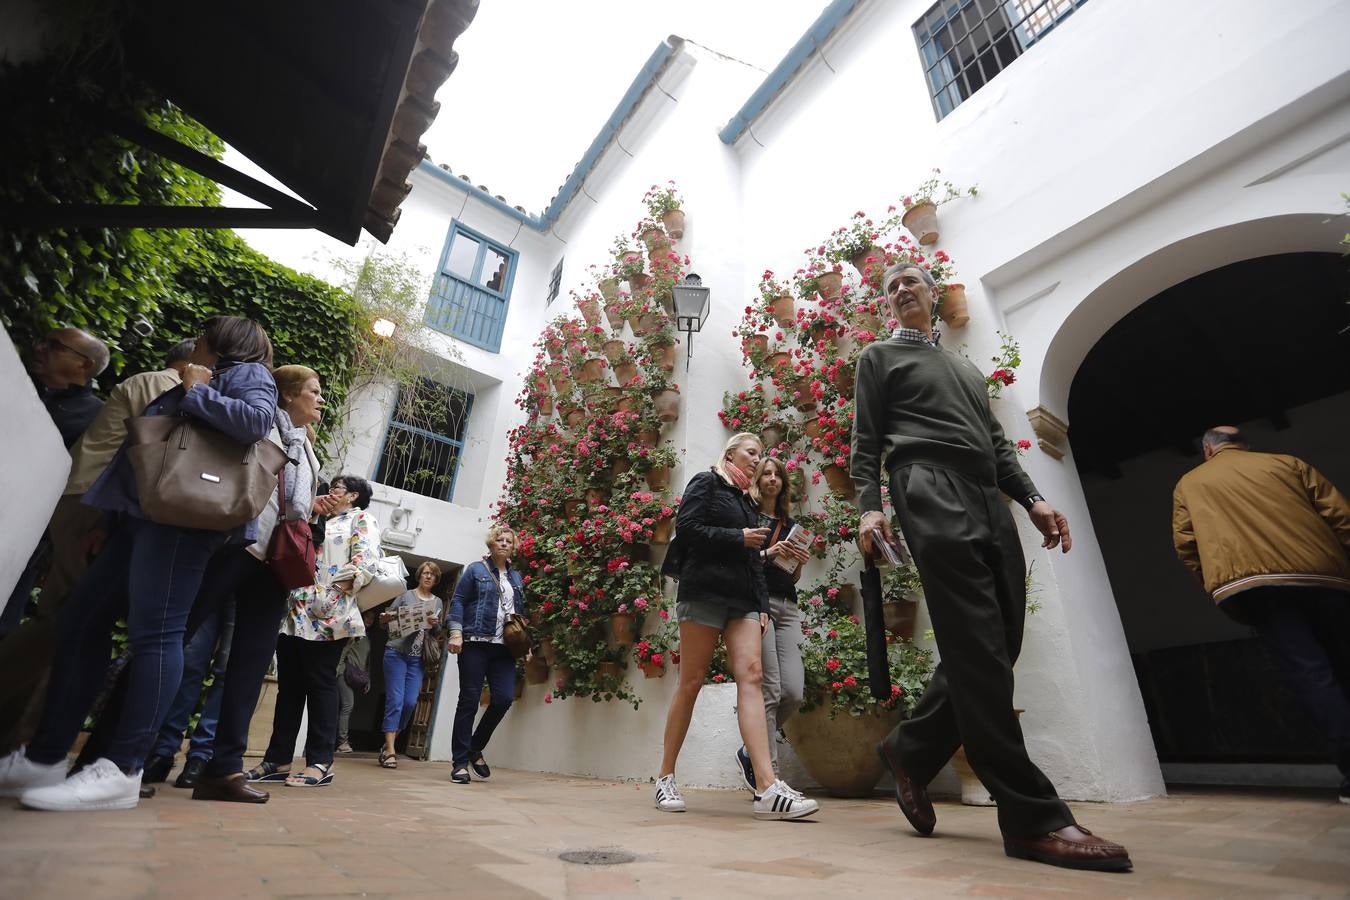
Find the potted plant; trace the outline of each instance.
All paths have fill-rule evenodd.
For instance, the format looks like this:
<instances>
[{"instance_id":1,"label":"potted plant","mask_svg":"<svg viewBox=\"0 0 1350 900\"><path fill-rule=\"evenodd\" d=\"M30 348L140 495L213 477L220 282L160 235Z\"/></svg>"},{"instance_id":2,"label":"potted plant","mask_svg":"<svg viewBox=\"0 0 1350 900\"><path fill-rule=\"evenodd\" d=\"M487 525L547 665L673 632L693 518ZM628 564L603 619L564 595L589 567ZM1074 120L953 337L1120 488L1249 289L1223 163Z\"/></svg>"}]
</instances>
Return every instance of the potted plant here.
<instances>
[{"instance_id":1,"label":"potted plant","mask_svg":"<svg viewBox=\"0 0 1350 900\"><path fill-rule=\"evenodd\" d=\"M722 408L718 413L718 418L727 429L733 432L748 432L760 433L768 422L770 411L769 403L762 385L757 384L749 388L735 393L728 391L724 392Z\"/></svg>"},{"instance_id":2,"label":"potted plant","mask_svg":"<svg viewBox=\"0 0 1350 900\"><path fill-rule=\"evenodd\" d=\"M854 212L848 224L837 229L819 246L819 252L832 263L850 262L865 278L872 269L878 278L885 263L885 254L881 247L883 236L894 230L898 222L894 207L890 207L886 218L876 222L862 210Z\"/></svg>"},{"instance_id":3,"label":"potted plant","mask_svg":"<svg viewBox=\"0 0 1350 900\"><path fill-rule=\"evenodd\" d=\"M682 209L682 200L674 181L670 180L663 186L653 184L644 197L644 204L650 217L661 222L666 232L675 240L683 239L685 223L685 215Z\"/></svg>"},{"instance_id":4,"label":"potted plant","mask_svg":"<svg viewBox=\"0 0 1350 900\"><path fill-rule=\"evenodd\" d=\"M1013 384L1016 379L1015 370L1021 363L1019 343L1009 335L1000 331L1000 349L998 354L991 358L996 367L985 379L988 394L991 399L1000 397L1002 389Z\"/></svg>"},{"instance_id":5,"label":"potted plant","mask_svg":"<svg viewBox=\"0 0 1350 900\"><path fill-rule=\"evenodd\" d=\"M790 287L775 279L773 271L767 270L762 274L759 284L759 289L763 312L777 322L780 327L788 327L795 319L795 306Z\"/></svg>"},{"instance_id":6,"label":"potted plant","mask_svg":"<svg viewBox=\"0 0 1350 900\"><path fill-rule=\"evenodd\" d=\"M664 621L661 627L651 633L642 636L633 646L633 659L642 670L646 678L660 678L665 676L668 663L671 659L671 653L677 641L672 624Z\"/></svg>"},{"instance_id":7,"label":"potted plant","mask_svg":"<svg viewBox=\"0 0 1350 900\"><path fill-rule=\"evenodd\" d=\"M936 242L939 237L936 210L937 206L965 195L976 196L978 191L975 185L963 191L950 182L940 179L940 170L934 168L928 178L917 186L913 192L902 199L903 214L901 222L921 245L928 245Z\"/></svg>"}]
</instances>

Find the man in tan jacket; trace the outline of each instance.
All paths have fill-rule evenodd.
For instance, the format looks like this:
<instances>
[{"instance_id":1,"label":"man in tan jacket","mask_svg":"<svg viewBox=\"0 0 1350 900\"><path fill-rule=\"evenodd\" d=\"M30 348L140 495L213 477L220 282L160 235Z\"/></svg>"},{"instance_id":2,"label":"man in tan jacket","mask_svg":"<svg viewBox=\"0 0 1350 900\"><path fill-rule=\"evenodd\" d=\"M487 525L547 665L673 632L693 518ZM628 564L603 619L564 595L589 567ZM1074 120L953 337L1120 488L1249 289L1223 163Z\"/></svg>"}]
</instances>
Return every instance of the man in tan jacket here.
<instances>
[{"instance_id":1,"label":"man in tan jacket","mask_svg":"<svg viewBox=\"0 0 1350 900\"><path fill-rule=\"evenodd\" d=\"M1273 652L1295 692L1332 739L1343 780L1338 799L1350 805L1350 504L1335 486L1305 462L1293 456L1252 452L1236 427L1220 425L1203 435L1204 463L1181 478L1173 494L1173 537L1178 558L1199 578L1224 614L1255 629Z\"/></svg>"}]
</instances>

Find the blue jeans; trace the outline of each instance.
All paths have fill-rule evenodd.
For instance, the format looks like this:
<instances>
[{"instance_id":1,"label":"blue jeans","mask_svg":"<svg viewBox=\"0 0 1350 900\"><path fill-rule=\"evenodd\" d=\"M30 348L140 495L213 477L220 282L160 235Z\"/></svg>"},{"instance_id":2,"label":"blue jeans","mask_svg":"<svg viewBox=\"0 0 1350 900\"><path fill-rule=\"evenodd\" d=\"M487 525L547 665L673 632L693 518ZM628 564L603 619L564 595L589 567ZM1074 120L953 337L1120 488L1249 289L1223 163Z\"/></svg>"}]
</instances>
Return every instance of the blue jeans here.
<instances>
[{"instance_id":1,"label":"blue jeans","mask_svg":"<svg viewBox=\"0 0 1350 900\"><path fill-rule=\"evenodd\" d=\"M465 766L483 752L497 726L513 703L516 671L515 661L504 645L483 641L478 642L466 640L458 657L460 684L452 741L452 757L454 766ZM475 730L474 721L485 679L489 687L490 701Z\"/></svg>"},{"instance_id":2,"label":"blue jeans","mask_svg":"<svg viewBox=\"0 0 1350 900\"><path fill-rule=\"evenodd\" d=\"M128 773L140 770L181 682L185 625L209 558L224 544L226 533L168 526L128 516L86 573L63 608L59 627L60 643L50 680L41 724L26 753L31 761L48 765L63 762L104 682L111 654L111 634L115 620L126 615L131 659L126 669L127 700L111 732L105 756Z\"/></svg>"},{"instance_id":3,"label":"blue jeans","mask_svg":"<svg viewBox=\"0 0 1350 900\"><path fill-rule=\"evenodd\" d=\"M400 731L407 726L413 714L421 687L423 676L422 660L420 655L405 655L387 647L382 660L386 694L382 731L386 733Z\"/></svg>"},{"instance_id":4,"label":"blue jeans","mask_svg":"<svg viewBox=\"0 0 1350 900\"><path fill-rule=\"evenodd\" d=\"M209 760L212 755L217 723L219 718L234 622L234 603L232 599L222 607L209 613L185 646L182 681L178 693L160 730L153 754L171 758L178 752L184 733L201 697L201 687L209 669L214 681L207 693L197 725L192 734L188 757Z\"/></svg>"}]
</instances>

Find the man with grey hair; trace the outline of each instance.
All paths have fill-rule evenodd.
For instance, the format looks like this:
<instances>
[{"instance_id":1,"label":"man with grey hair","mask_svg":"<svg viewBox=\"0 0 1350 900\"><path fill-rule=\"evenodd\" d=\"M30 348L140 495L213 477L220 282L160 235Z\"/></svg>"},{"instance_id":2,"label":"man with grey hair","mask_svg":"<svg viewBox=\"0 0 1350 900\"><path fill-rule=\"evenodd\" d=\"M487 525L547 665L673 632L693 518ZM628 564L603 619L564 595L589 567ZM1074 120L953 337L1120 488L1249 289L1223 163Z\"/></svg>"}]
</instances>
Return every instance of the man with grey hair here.
<instances>
[{"instance_id":1,"label":"man with grey hair","mask_svg":"<svg viewBox=\"0 0 1350 900\"><path fill-rule=\"evenodd\" d=\"M1350 502L1316 469L1294 456L1251 451L1238 428L1218 425L1201 438L1205 461L1180 479L1173 495L1173 536L1176 553L1227 616L1254 629L1272 651L1292 690L1330 737L1343 780L1339 793L1340 802L1350 804Z\"/></svg>"},{"instance_id":2,"label":"man with grey hair","mask_svg":"<svg viewBox=\"0 0 1350 900\"><path fill-rule=\"evenodd\" d=\"M984 375L964 356L944 349L932 324L936 289L929 271L904 262L886 269L881 286L899 326L888 340L874 342L863 351L857 364L855 425L852 447L852 477L859 490L863 550L870 553L874 530L892 540L892 525L882 510L881 477L888 475L891 501L921 577L941 660L915 712L877 747L895 780L897 803L912 826L923 836L932 833L937 819L925 788L962 745L974 770L996 801L1006 855L1072 868L1122 872L1132 867L1126 848L1081 830L1050 782L1029 757L1013 706L1013 667L1021 647L1025 604L1025 563L1017 529L1002 495L1021 503L1044 538L1043 548L1071 548L1068 520L1039 495L989 406Z\"/></svg>"}]
</instances>

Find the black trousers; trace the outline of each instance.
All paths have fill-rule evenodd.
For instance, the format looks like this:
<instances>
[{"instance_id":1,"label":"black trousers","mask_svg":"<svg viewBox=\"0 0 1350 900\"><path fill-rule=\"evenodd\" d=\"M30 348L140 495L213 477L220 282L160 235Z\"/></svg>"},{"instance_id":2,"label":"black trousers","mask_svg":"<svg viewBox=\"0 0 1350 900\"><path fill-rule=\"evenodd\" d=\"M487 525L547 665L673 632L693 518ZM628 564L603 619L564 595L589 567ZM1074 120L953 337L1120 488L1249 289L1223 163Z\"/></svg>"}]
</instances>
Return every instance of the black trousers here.
<instances>
[{"instance_id":1,"label":"black trousers","mask_svg":"<svg viewBox=\"0 0 1350 900\"><path fill-rule=\"evenodd\" d=\"M276 644L278 688L272 734L264 759L282 766L292 761L303 711L308 707L308 725L305 751L306 765L331 765L336 745L338 701L336 668L347 638L330 641L310 641L282 634Z\"/></svg>"},{"instance_id":2,"label":"black trousers","mask_svg":"<svg viewBox=\"0 0 1350 900\"><path fill-rule=\"evenodd\" d=\"M1025 611L1025 561L1012 515L998 489L949 469L914 464L891 473L890 497L921 578L941 660L913 715L898 726L886 740L897 752L908 775L919 784L928 784L962 745L970 765L997 803L999 826L1005 837L1032 837L1075 823L1072 815L1049 781L1028 756L1013 705L1013 666L1020 652Z\"/></svg>"},{"instance_id":3,"label":"black trousers","mask_svg":"<svg viewBox=\"0 0 1350 900\"><path fill-rule=\"evenodd\" d=\"M1350 780L1350 594L1320 588L1293 586L1267 586L1245 590L1221 602L1220 609L1234 619L1255 629L1273 654L1293 693L1327 734L1331 742L1336 763L1343 777Z\"/></svg>"}]
</instances>

